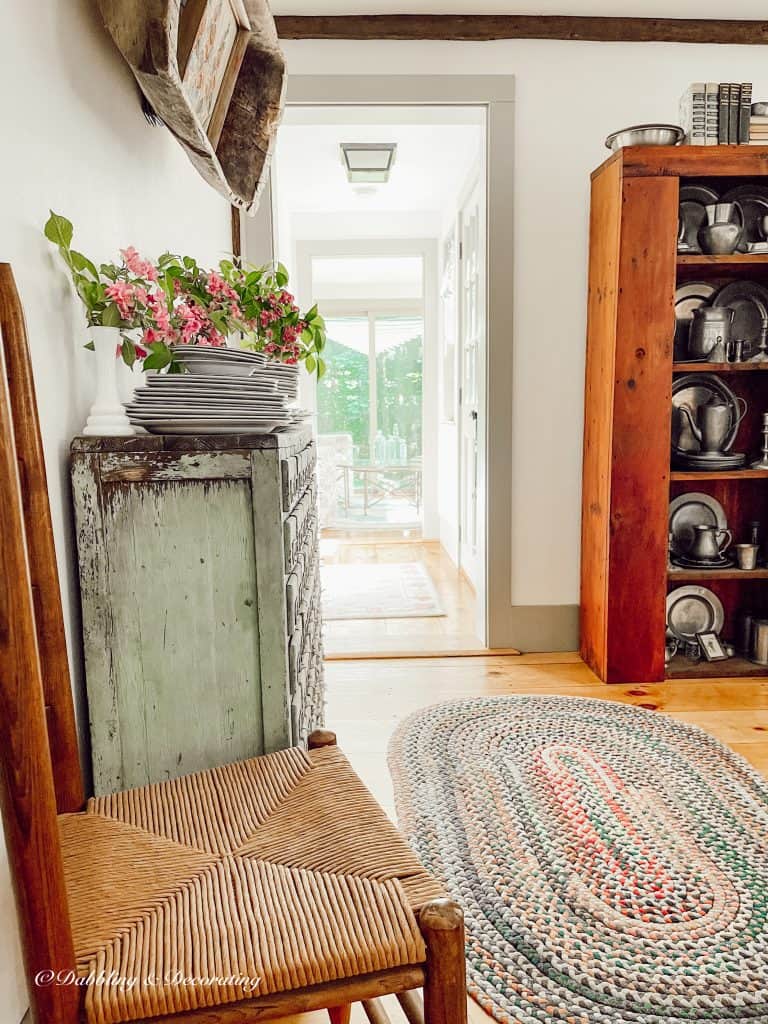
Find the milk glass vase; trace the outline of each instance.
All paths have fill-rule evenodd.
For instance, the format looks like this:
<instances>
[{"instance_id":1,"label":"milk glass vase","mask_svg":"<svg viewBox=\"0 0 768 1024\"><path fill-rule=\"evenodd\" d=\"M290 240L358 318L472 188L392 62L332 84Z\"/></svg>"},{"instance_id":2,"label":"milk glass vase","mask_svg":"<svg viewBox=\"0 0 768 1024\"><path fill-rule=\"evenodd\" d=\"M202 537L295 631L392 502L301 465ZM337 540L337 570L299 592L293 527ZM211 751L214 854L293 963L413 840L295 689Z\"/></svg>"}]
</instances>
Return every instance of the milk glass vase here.
<instances>
[{"instance_id":1,"label":"milk glass vase","mask_svg":"<svg viewBox=\"0 0 768 1024\"><path fill-rule=\"evenodd\" d=\"M120 401L117 383L116 362L116 351L122 340L120 328L107 326L94 326L89 328L89 335L94 347L94 355L96 363L96 394L85 426L82 431L85 436L129 436L135 433Z\"/></svg>"}]
</instances>

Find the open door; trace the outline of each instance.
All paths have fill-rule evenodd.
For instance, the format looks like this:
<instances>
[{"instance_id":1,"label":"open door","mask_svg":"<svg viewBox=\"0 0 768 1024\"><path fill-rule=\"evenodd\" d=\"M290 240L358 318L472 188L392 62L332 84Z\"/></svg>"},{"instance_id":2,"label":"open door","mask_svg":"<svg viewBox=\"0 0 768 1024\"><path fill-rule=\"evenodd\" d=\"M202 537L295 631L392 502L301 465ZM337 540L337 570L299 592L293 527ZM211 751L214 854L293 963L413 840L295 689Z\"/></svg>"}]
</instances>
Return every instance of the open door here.
<instances>
[{"instance_id":1,"label":"open door","mask_svg":"<svg viewBox=\"0 0 768 1024\"><path fill-rule=\"evenodd\" d=\"M460 238L459 254L460 308L460 406L459 565L479 594L484 588L483 544L483 529L481 492L483 476L480 420L484 395L485 337L485 210L482 185L478 179L460 210L459 224Z\"/></svg>"}]
</instances>

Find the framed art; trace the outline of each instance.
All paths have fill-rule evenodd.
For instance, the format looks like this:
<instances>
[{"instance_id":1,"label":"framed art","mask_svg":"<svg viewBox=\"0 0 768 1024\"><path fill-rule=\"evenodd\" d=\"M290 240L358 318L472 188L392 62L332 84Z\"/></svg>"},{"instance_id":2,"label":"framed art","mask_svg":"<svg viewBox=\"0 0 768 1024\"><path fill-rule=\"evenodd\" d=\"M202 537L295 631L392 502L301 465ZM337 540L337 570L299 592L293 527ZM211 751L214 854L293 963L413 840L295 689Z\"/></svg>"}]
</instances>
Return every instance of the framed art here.
<instances>
[{"instance_id":1,"label":"framed art","mask_svg":"<svg viewBox=\"0 0 768 1024\"><path fill-rule=\"evenodd\" d=\"M702 652L705 658L708 662L712 662L726 660L729 656L725 650L717 633L712 632L697 633L697 639Z\"/></svg>"}]
</instances>

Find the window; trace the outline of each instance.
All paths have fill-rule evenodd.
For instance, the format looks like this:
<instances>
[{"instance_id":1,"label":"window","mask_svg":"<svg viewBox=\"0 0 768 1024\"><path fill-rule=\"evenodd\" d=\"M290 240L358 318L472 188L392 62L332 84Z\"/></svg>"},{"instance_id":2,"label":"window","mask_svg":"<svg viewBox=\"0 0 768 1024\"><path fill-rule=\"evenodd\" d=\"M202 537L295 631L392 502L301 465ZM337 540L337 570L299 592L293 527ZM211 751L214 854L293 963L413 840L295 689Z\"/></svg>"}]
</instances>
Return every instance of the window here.
<instances>
[{"instance_id":1,"label":"window","mask_svg":"<svg viewBox=\"0 0 768 1024\"><path fill-rule=\"evenodd\" d=\"M350 435L353 444L355 460L380 464L418 461L422 454L423 323L421 314L368 312L364 314L326 317L328 340L327 356L328 370L318 386L318 428L321 435Z\"/></svg>"}]
</instances>

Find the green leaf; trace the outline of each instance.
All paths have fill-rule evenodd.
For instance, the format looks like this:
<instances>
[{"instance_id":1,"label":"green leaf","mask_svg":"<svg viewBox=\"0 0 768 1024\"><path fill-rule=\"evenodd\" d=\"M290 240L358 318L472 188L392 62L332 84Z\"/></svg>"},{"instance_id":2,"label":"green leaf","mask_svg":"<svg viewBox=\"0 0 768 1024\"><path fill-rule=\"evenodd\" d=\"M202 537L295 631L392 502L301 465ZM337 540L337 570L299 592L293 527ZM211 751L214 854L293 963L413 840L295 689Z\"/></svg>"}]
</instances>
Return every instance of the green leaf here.
<instances>
[{"instance_id":1,"label":"green leaf","mask_svg":"<svg viewBox=\"0 0 768 1024\"><path fill-rule=\"evenodd\" d=\"M101 276L105 277L112 281L117 281L117 270L113 264L102 263L99 268Z\"/></svg>"},{"instance_id":2,"label":"green leaf","mask_svg":"<svg viewBox=\"0 0 768 1024\"><path fill-rule=\"evenodd\" d=\"M136 350L132 341L128 338L124 338L122 343L121 350L123 360L127 366L132 367L136 361Z\"/></svg>"},{"instance_id":3,"label":"green leaf","mask_svg":"<svg viewBox=\"0 0 768 1024\"><path fill-rule=\"evenodd\" d=\"M307 313L303 318L307 323L312 323L318 315L318 306L316 303Z\"/></svg>"},{"instance_id":4,"label":"green leaf","mask_svg":"<svg viewBox=\"0 0 768 1024\"><path fill-rule=\"evenodd\" d=\"M81 272L86 269L96 281L99 279L99 272L94 264L86 257L82 254L74 250L70 250L71 265L76 270Z\"/></svg>"},{"instance_id":5,"label":"green leaf","mask_svg":"<svg viewBox=\"0 0 768 1024\"><path fill-rule=\"evenodd\" d=\"M50 211L50 216L44 227L45 236L52 242L57 245L65 248L69 248L73 235L73 225L69 220L62 216Z\"/></svg>"},{"instance_id":6,"label":"green leaf","mask_svg":"<svg viewBox=\"0 0 768 1024\"><path fill-rule=\"evenodd\" d=\"M95 350L95 346L93 341L88 341L84 346L84 348L88 350L93 351Z\"/></svg>"},{"instance_id":7,"label":"green leaf","mask_svg":"<svg viewBox=\"0 0 768 1024\"><path fill-rule=\"evenodd\" d=\"M288 283L289 279L288 274L284 272L278 271L275 275L275 280L277 284L280 288L284 288Z\"/></svg>"},{"instance_id":8,"label":"green leaf","mask_svg":"<svg viewBox=\"0 0 768 1024\"><path fill-rule=\"evenodd\" d=\"M105 308L101 318L102 326L106 326L117 327L121 326L123 322L118 309L115 303L109 303Z\"/></svg>"},{"instance_id":9,"label":"green leaf","mask_svg":"<svg viewBox=\"0 0 768 1024\"><path fill-rule=\"evenodd\" d=\"M327 369L327 364L322 358L318 357L317 362L317 374L318 380L322 378L325 374Z\"/></svg>"},{"instance_id":10,"label":"green leaf","mask_svg":"<svg viewBox=\"0 0 768 1024\"><path fill-rule=\"evenodd\" d=\"M313 373L317 366L317 361L313 355L308 355L305 360L305 364L306 368L309 373Z\"/></svg>"}]
</instances>

